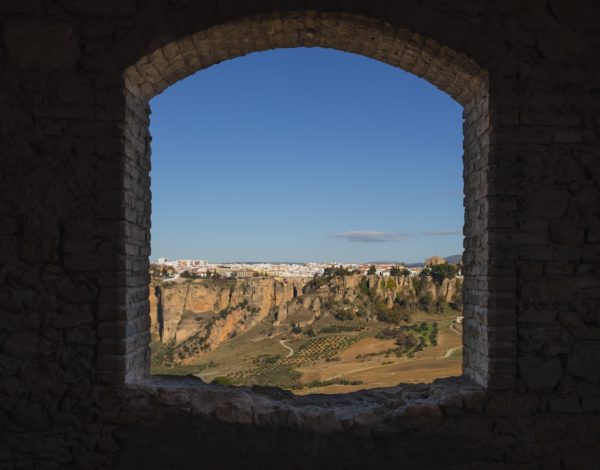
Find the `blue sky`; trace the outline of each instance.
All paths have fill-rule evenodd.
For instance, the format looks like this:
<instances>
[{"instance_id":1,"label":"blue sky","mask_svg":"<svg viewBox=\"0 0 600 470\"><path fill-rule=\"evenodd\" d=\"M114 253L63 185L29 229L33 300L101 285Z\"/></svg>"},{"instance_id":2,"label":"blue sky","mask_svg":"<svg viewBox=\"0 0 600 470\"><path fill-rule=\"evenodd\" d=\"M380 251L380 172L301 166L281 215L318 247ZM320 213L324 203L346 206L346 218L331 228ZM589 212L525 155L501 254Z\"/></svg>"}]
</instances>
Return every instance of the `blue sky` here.
<instances>
[{"instance_id":1,"label":"blue sky","mask_svg":"<svg viewBox=\"0 0 600 470\"><path fill-rule=\"evenodd\" d=\"M418 262L432 255L445 256L462 252L462 107L429 83L404 71L364 57L332 50L300 48L255 53L211 67L173 85L151 101L152 165L152 261L159 257L207 259L211 261L317 261L364 262L379 260Z\"/></svg>"}]
</instances>

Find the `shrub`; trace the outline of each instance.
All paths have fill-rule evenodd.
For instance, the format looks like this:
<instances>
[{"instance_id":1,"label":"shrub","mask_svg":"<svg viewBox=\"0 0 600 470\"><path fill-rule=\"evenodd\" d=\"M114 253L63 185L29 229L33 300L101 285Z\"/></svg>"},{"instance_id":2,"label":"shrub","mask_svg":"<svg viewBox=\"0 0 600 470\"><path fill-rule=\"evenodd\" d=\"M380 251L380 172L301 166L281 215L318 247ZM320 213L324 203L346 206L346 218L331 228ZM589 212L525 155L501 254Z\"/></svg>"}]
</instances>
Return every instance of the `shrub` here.
<instances>
[{"instance_id":1,"label":"shrub","mask_svg":"<svg viewBox=\"0 0 600 470\"><path fill-rule=\"evenodd\" d=\"M223 319L225 319L231 312L231 307L230 309L229 307L224 309L219 312L219 316Z\"/></svg>"},{"instance_id":2,"label":"shrub","mask_svg":"<svg viewBox=\"0 0 600 470\"><path fill-rule=\"evenodd\" d=\"M410 349L416 347L419 343L416 336L414 334L410 333L398 332L396 336L395 343L398 347L406 349Z\"/></svg>"},{"instance_id":3,"label":"shrub","mask_svg":"<svg viewBox=\"0 0 600 470\"><path fill-rule=\"evenodd\" d=\"M333 314L336 319L342 321L348 321L353 319L354 318L354 314L350 310L342 309L338 309Z\"/></svg>"},{"instance_id":4,"label":"shrub","mask_svg":"<svg viewBox=\"0 0 600 470\"><path fill-rule=\"evenodd\" d=\"M303 333L309 337L315 337L316 335L316 333L312 327L308 327Z\"/></svg>"},{"instance_id":5,"label":"shrub","mask_svg":"<svg viewBox=\"0 0 600 470\"><path fill-rule=\"evenodd\" d=\"M418 278L413 278L412 281L412 286L416 296L418 298L425 287L427 281L426 279Z\"/></svg>"},{"instance_id":6,"label":"shrub","mask_svg":"<svg viewBox=\"0 0 600 470\"><path fill-rule=\"evenodd\" d=\"M397 304L394 304L392 308L388 309L383 305L380 304L375 307L375 312L379 321L387 323L399 324L402 321L409 321L411 316L408 309Z\"/></svg>"},{"instance_id":7,"label":"shrub","mask_svg":"<svg viewBox=\"0 0 600 470\"><path fill-rule=\"evenodd\" d=\"M370 294L369 286L369 282L367 278L362 278L360 283L359 286L359 291L363 296L368 297Z\"/></svg>"},{"instance_id":8,"label":"shrub","mask_svg":"<svg viewBox=\"0 0 600 470\"><path fill-rule=\"evenodd\" d=\"M275 355L271 356L267 356L264 360L264 363L269 364L274 364L278 362L281 358L281 356L279 355Z\"/></svg>"},{"instance_id":9,"label":"shrub","mask_svg":"<svg viewBox=\"0 0 600 470\"><path fill-rule=\"evenodd\" d=\"M428 313L432 311L433 307L433 298L431 292L423 292L421 296L419 297L418 302L419 308L423 310Z\"/></svg>"},{"instance_id":10,"label":"shrub","mask_svg":"<svg viewBox=\"0 0 600 470\"><path fill-rule=\"evenodd\" d=\"M230 386L235 385L235 383L233 379L227 376L218 376L213 379L211 383L216 384L218 384L224 386Z\"/></svg>"}]
</instances>

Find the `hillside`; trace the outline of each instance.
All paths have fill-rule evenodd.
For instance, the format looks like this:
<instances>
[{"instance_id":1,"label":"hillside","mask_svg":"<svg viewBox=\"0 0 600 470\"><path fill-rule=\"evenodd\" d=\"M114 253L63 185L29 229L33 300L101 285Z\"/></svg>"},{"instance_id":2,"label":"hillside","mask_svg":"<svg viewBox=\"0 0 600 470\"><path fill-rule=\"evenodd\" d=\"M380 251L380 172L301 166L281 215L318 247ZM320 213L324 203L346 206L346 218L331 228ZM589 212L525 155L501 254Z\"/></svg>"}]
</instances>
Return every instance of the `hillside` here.
<instances>
[{"instance_id":1,"label":"hillside","mask_svg":"<svg viewBox=\"0 0 600 470\"><path fill-rule=\"evenodd\" d=\"M357 321L362 324L398 325L409 322L415 311L441 312L454 302L460 303L460 281L455 278L436 283L429 279L420 279L401 276L386 277L349 275L345 276L324 276L307 279L297 278L199 279L181 279L165 282L155 282L151 287L151 327L153 343L153 363L159 367L190 363L238 336L260 325L268 325L268 335L275 336L310 328L319 318L342 322Z\"/></svg>"}]
</instances>

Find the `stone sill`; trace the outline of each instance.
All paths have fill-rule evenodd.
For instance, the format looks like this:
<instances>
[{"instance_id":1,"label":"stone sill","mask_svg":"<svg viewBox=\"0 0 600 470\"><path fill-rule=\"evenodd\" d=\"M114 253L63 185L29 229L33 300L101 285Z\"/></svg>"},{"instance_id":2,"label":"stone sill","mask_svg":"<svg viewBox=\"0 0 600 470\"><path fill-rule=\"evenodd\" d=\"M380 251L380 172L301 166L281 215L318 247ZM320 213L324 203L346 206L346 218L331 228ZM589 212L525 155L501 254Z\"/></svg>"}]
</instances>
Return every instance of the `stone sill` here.
<instances>
[{"instance_id":1,"label":"stone sill","mask_svg":"<svg viewBox=\"0 0 600 470\"><path fill-rule=\"evenodd\" d=\"M433 432L448 422L447 418L467 412L481 412L489 396L487 391L464 377L439 379L430 384L402 384L395 387L365 390L344 394L329 395L321 394L297 396L288 391L270 387L228 387L206 383L194 376L162 376L158 375L105 392L125 395L126 410L121 413L107 408L104 414L106 421L118 424L155 418L168 411L182 411L201 418L215 419L224 422L255 426L290 427L308 432L331 433L341 431L349 432L364 437L408 430Z\"/></svg>"}]
</instances>

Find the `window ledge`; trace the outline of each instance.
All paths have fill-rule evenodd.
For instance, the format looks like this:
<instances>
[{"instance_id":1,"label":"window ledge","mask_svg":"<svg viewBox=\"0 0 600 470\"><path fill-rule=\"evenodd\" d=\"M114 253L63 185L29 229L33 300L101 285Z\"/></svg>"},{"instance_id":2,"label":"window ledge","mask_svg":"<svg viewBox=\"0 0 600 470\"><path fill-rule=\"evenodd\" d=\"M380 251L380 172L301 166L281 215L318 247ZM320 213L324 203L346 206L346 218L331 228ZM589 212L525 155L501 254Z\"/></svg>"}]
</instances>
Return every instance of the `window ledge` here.
<instances>
[{"instance_id":1,"label":"window ledge","mask_svg":"<svg viewBox=\"0 0 600 470\"><path fill-rule=\"evenodd\" d=\"M439 379L430 384L402 384L392 388L371 389L344 394L329 395L321 394L297 396L288 391L270 387L228 387L206 383L196 377L164 376L154 376L127 386L119 391L127 396L128 410L116 420L122 424L128 415L140 418L143 408L148 407L149 416L157 417L166 409L184 411L199 417L212 418L226 422L257 426L291 427L302 430L323 433L349 431L356 435L367 436L409 430L426 430L430 432L448 422L445 418L468 412L481 412L488 398L488 392L476 384L463 377Z\"/></svg>"}]
</instances>

